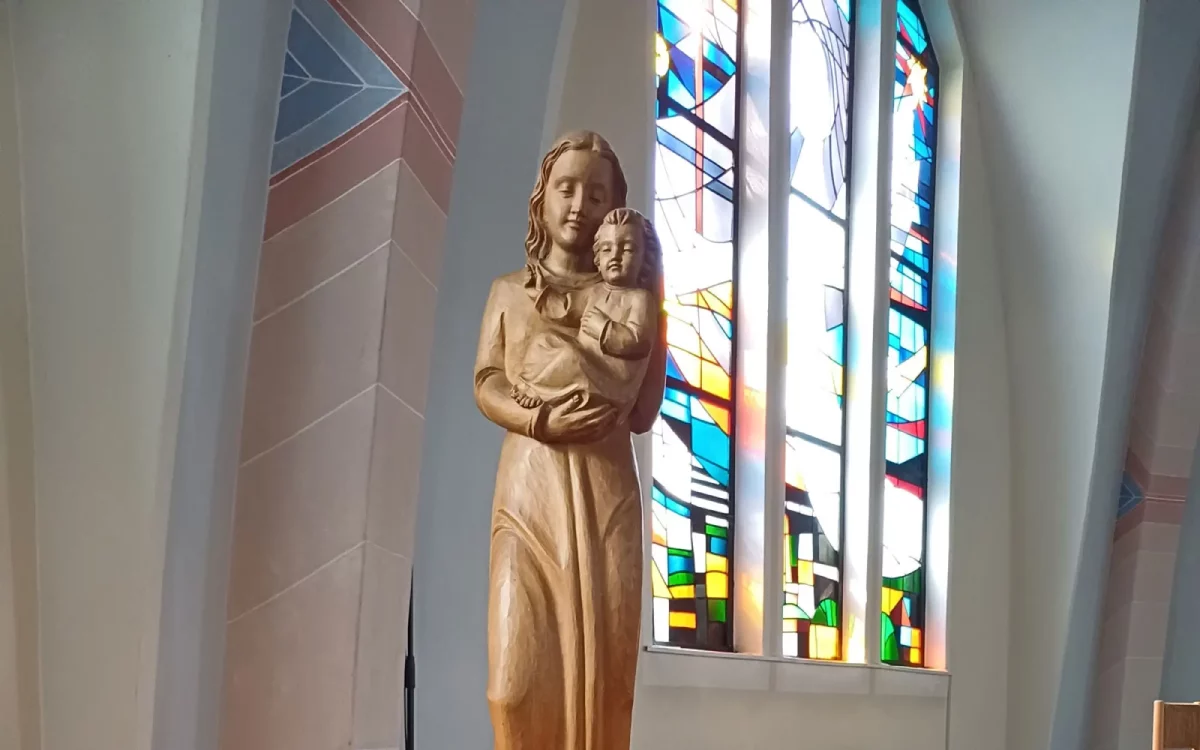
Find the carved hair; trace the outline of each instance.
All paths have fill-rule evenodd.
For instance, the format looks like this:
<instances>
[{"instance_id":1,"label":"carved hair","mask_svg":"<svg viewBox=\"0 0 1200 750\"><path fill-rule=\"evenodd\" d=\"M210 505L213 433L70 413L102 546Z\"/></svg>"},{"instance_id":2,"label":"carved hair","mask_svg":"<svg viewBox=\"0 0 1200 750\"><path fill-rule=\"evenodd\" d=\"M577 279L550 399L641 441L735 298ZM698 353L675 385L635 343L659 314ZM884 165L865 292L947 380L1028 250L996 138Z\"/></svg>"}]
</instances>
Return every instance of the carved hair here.
<instances>
[{"instance_id":1,"label":"carved hair","mask_svg":"<svg viewBox=\"0 0 1200 750\"><path fill-rule=\"evenodd\" d=\"M597 233L593 249L597 247L600 241L600 230L607 226L616 227L637 224L642 232L642 264L637 281L638 286L655 293L660 293L658 282L662 259L661 246L655 229L651 221L641 213L631 208L621 207L612 210L605 216Z\"/></svg>"},{"instance_id":2,"label":"carved hair","mask_svg":"<svg viewBox=\"0 0 1200 750\"><path fill-rule=\"evenodd\" d=\"M559 138L543 158L533 192L530 198L528 228L525 241L527 262L533 263L544 258L551 245L549 235L542 221L542 215L548 179L553 166L561 155L570 150L587 150L611 162L613 175L613 187L612 206L624 207L627 195L627 183L618 158L608 142L596 132L583 130L569 133Z\"/></svg>"}]
</instances>

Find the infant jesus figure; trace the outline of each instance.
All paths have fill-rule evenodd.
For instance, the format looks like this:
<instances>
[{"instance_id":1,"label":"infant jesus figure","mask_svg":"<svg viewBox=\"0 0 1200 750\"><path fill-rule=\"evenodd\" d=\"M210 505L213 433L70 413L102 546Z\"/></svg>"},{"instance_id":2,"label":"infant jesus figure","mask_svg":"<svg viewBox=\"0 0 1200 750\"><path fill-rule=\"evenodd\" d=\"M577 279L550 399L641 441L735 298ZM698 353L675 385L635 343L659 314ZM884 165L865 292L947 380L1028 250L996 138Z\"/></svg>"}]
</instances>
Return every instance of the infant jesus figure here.
<instances>
[{"instance_id":1,"label":"infant jesus figure","mask_svg":"<svg viewBox=\"0 0 1200 750\"><path fill-rule=\"evenodd\" d=\"M658 297L650 289L656 280L660 249L652 223L635 209L617 208L606 215L594 238L594 261L602 279L587 290L577 337L548 327L531 338L520 374L512 389L512 398L525 407L553 406L573 399L580 402L613 404L621 418L627 417L637 398L658 333ZM567 307L561 302L546 307ZM553 321L548 309L544 314Z\"/></svg>"}]
</instances>

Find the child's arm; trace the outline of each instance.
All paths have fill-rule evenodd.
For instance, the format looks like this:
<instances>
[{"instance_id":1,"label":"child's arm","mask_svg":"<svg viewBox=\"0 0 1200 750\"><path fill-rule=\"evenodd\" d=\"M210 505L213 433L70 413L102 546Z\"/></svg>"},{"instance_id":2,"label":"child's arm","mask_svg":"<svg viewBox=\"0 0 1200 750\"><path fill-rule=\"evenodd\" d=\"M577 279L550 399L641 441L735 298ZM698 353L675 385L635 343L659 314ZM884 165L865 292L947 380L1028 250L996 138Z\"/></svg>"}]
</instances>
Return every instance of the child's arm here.
<instances>
[{"instance_id":1,"label":"child's arm","mask_svg":"<svg viewBox=\"0 0 1200 750\"><path fill-rule=\"evenodd\" d=\"M628 295L630 313L626 322L622 323L611 320L599 310L590 311L603 323L592 322L588 327L592 332L599 328L597 337L600 343L601 351L608 355L624 359L640 359L648 355L651 351L656 330L653 325L655 308L653 295L641 289Z\"/></svg>"}]
</instances>

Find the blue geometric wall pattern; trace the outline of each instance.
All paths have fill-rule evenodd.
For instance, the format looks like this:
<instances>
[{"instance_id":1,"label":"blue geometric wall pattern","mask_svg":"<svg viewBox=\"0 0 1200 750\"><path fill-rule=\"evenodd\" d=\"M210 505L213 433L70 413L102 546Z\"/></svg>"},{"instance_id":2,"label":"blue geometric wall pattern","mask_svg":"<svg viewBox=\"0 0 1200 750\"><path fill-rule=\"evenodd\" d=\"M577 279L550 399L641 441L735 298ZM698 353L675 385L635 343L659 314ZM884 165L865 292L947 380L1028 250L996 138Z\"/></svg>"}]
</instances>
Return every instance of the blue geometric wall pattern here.
<instances>
[{"instance_id":1,"label":"blue geometric wall pattern","mask_svg":"<svg viewBox=\"0 0 1200 750\"><path fill-rule=\"evenodd\" d=\"M1135 479L1128 472L1124 472L1122 477L1122 481L1119 492L1118 509L1117 517L1120 518L1135 508L1144 498L1145 494Z\"/></svg>"},{"instance_id":2,"label":"blue geometric wall pattern","mask_svg":"<svg viewBox=\"0 0 1200 750\"><path fill-rule=\"evenodd\" d=\"M271 174L277 174L349 131L408 90L392 72L325 0L294 0L273 150Z\"/></svg>"}]
</instances>

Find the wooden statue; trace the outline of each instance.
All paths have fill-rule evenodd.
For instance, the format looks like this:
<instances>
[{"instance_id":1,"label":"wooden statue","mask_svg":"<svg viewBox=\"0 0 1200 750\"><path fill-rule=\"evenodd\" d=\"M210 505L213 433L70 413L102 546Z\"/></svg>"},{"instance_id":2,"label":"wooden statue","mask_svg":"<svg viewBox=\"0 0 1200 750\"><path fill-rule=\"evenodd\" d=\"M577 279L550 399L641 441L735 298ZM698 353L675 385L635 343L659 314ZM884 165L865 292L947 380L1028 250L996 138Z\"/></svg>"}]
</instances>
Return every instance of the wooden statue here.
<instances>
[{"instance_id":1,"label":"wooden statue","mask_svg":"<svg viewBox=\"0 0 1200 750\"><path fill-rule=\"evenodd\" d=\"M625 206L626 182L616 155L600 135L584 131L563 136L543 159L530 203L525 268L494 280L483 318L475 371L475 398L485 417L505 429L493 501L488 618L489 703L497 750L628 750L641 616L643 549L641 491L629 435L650 430L662 400L665 368L665 322L661 301L661 254L651 222Z\"/></svg>"}]
</instances>

